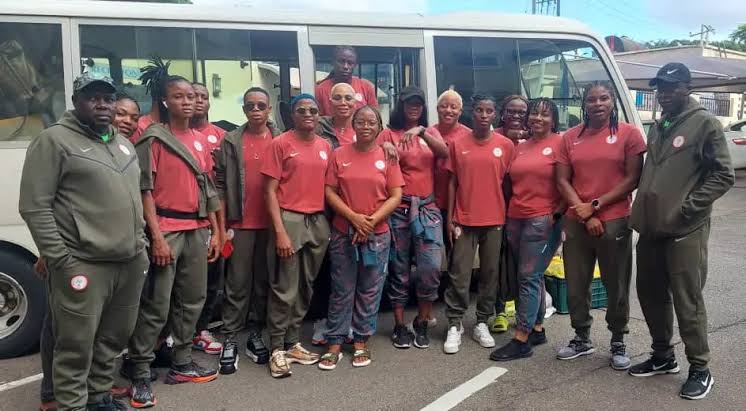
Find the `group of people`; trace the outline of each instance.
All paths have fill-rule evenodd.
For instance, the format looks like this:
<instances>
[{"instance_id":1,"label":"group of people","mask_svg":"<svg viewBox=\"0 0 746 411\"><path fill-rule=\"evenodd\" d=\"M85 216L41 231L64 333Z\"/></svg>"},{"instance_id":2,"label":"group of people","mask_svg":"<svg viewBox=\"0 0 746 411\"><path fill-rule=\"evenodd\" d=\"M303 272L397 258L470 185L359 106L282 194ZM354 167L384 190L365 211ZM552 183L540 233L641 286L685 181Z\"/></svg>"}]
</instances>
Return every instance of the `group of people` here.
<instances>
[{"instance_id":1,"label":"group of people","mask_svg":"<svg viewBox=\"0 0 746 411\"><path fill-rule=\"evenodd\" d=\"M680 394L689 399L703 398L712 388L702 287L707 273L706 251L712 203L735 182L727 148L717 121L689 97L689 71L682 65L665 66L653 80L664 114L645 142L638 128L619 121L614 86L600 82L587 85L582 98L582 123L559 135L559 109L551 99L509 96L499 104L489 95L475 95L471 100L472 129L459 122L465 105L456 90L445 90L437 100L438 124L429 125L424 91L412 86L401 89L387 127L381 121L373 85L352 75L357 56L351 47L336 48L333 74L318 84L315 95L299 94L290 101L292 127L281 134L270 119L272 108L267 90L250 87L243 96L244 124L227 134L208 122L209 94L202 85L168 73L168 65L158 60L143 70L143 80L154 102L150 113L138 119L139 107L131 97L116 97L113 82L84 74L74 82L73 109L34 140L28 150L21 186L20 210L44 259L37 270L47 272L50 312L42 344L45 379L42 388L43 409L88 410L121 409L113 383L115 357L128 348L121 372L131 380L130 405L139 408L155 406L153 363L162 347L169 347L168 383L205 382L235 371L239 355L238 334L247 327L246 355L259 365L267 363L272 378L290 377L293 362L332 371L342 362L344 343L352 344L352 367L366 367L374 359L367 342L376 331L380 301L385 292L394 310L393 346L429 348L442 272L447 280L444 298L447 327L442 350L450 355L459 352L468 308L475 256L479 257L475 321L471 336L482 348L496 347L489 328L504 330L504 302L498 298L503 249L514 257L518 285L515 334L509 343L490 352L491 360L506 361L532 356L534 346L546 343L544 271L562 243L571 320L576 335L556 356L567 361L595 352L590 337L590 286L596 261L608 294L607 325L611 332L610 365L638 377L679 372L671 344L674 307L691 369ZM632 266L632 228L641 234L637 247L637 291L653 340L652 358L632 367L625 345ZM302 346L300 330L325 258L331 283L325 334L326 352L320 355ZM216 294L224 293L220 341L207 330ZM193 348L220 355L219 368L197 364L190 355ZM418 312L409 325L404 309L415 296ZM267 328L268 347L261 335Z\"/></svg>"}]
</instances>

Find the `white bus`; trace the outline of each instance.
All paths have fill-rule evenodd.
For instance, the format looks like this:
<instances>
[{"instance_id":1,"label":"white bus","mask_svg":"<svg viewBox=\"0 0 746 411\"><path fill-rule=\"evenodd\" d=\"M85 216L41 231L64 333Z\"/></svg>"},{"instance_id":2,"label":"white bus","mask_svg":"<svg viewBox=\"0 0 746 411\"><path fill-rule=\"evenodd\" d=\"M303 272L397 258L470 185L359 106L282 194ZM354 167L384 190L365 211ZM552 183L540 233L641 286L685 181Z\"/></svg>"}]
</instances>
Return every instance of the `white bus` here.
<instances>
[{"instance_id":1,"label":"white bus","mask_svg":"<svg viewBox=\"0 0 746 411\"><path fill-rule=\"evenodd\" d=\"M429 106L434 109L438 93L452 86L467 100L477 91L501 98L512 93L531 98L542 96L555 99L561 109L561 129L579 122L581 86L592 81L607 80L616 86L621 120L641 126L622 76L603 40L577 21L543 16L461 13L431 16L340 13L333 12L261 10L251 7L207 8L190 5L97 1L4 0L0 14L0 193L0 358L20 355L38 347L39 331L46 304L44 285L32 272L37 250L17 210L20 174L28 141L56 120L71 104L73 78L85 70L112 77L120 88L138 99L144 113L150 109L150 102L138 80L139 68L154 54L171 61L172 73L206 84L211 96L210 120L228 127L242 123L241 96L250 85L269 89L275 109L299 92L313 92L315 83L330 71L333 45L355 46L360 60L356 74L375 84L385 120L401 87L417 84L426 91ZM436 121L435 109L429 110L430 122Z\"/></svg>"}]
</instances>

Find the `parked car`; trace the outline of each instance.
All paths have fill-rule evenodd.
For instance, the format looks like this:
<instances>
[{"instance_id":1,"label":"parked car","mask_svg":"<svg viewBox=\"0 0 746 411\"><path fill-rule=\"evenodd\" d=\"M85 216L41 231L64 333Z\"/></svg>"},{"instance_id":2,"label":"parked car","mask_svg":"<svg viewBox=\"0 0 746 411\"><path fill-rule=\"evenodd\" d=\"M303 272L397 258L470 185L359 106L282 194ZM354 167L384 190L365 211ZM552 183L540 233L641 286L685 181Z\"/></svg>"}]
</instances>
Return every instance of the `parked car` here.
<instances>
[{"instance_id":1,"label":"parked car","mask_svg":"<svg viewBox=\"0 0 746 411\"><path fill-rule=\"evenodd\" d=\"M730 152L732 163L734 168L746 168L746 119L733 123L732 123L725 128L725 134Z\"/></svg>"}]
</instances>

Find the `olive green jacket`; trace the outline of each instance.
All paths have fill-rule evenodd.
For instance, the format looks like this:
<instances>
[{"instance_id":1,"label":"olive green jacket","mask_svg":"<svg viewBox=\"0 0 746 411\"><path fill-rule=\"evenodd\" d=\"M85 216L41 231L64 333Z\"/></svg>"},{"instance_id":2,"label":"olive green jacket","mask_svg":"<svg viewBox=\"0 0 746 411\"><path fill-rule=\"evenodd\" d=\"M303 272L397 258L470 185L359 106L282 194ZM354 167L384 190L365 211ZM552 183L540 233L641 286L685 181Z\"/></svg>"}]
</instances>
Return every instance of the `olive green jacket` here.
<instances>
[{"instance_id":1,"label":"olive green jacket","mask_svg":"<svg viewBox=\"0 0 746 411\"><path fill-rule=\"evenodd\" d=\"M683 112L674 117L665 116L652 127L648 136L648 149L630 219L630 226L642 235L661 238L682 237L696 230L708 221L711 214L713 202L727 192L735 183L735 176L722 126L718 120L704 109L695 99L690 99Z\"/></svg>"},{"instance_id":2,"label":"olive green jacket","mask_svg":"<svg viewBox=\"0 0 746 411\"><path fill-rule=\"evenodd\" d=\"M71 256L86 261L120 262L134 259L146 246L143 213L139 183L140 171L135 150L131 143L110 126L108 133L111 138L105 143L98 134L78 120L72 111L64 113L59 121L44 131L32 141L27 151L21 179L19 207L20 214L27 224L40 253L47 261L50 268L57 268Z\"/></svg>"},{"instance_id":3,"label":"olive green jacket","mask_svg":"<svg viewBox=\"0 0 746 411\"><path fill-rule=\"evenodd\" d=\"M241 221L247 210L243 210L245 195L244 189L245 185L245 160L243 154L242 136L247 127L247 122L238 128L226 134L221 142L219 149L213 151L215 184L220 198L225 204L225 214L227 222ZM281 132L269 121L268 126L273 137L277 136Z\"/></svg>"}]
</instances>

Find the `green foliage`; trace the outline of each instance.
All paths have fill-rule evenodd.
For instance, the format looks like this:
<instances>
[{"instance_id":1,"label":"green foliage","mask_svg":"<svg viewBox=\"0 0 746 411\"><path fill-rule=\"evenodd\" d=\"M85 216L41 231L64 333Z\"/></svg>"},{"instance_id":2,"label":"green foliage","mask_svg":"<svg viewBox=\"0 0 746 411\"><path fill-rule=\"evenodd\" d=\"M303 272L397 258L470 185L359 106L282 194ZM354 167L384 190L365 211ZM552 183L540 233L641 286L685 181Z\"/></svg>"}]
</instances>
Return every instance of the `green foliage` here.
<instances>
[{"instance_id":1,"label":"green foliage","mask_svg":"<svg viewBox=\"0 0 746 411\"><path fill-rule=\"evenodd\" d=\"M730 36L729 35L731 41L739 44L746 45L746 23L739 25L734 32L732 32Z\"/></svg>"},{"instance_id":2,"label":"green foliage","mask_svg":"<svg viewBox=\"0 0 746 411\"><path fill-rule=\"evenodd\" d=\"M644 43L649 49L653 49L673 47L684 46L699 45L699 40L687 39L668 40L660 39L661 40L649 41ZM746 41L739 42L733 40L732 35L730 40L718 41L712 41L709 43L711 46L720 47L724 49L746 52ZM744 33L746 36L746 25L742 25L744 29Z\"/></svg>"}]
</instances>

